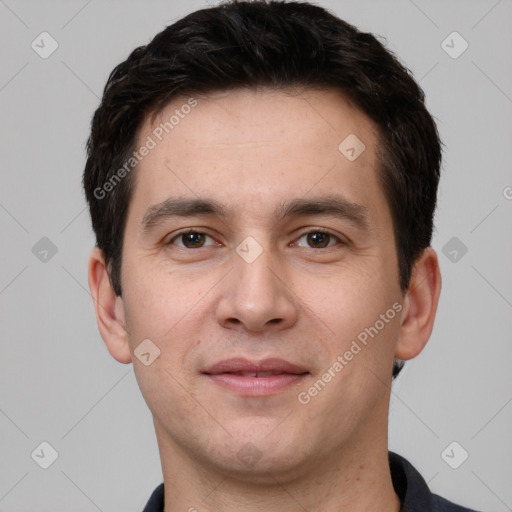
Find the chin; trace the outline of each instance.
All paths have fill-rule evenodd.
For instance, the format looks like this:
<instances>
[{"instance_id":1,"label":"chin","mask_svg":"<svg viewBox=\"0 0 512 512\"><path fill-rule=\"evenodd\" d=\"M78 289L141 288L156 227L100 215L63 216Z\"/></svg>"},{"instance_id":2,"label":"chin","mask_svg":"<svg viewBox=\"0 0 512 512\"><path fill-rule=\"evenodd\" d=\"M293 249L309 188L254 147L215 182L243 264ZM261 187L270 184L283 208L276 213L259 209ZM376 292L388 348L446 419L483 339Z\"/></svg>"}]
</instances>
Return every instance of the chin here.
<instances>
[{"instance_id":1,"label":"chin","mask_svg":"<svg viewBox=\"0 0 512 512\"><path fill-rule=\"evenodd\" d=\"M301 468L307 473L310 457L305 453L303 443L298 439L294 441L288 436L284 438L275 437L271 441L265 431L259 435L251 436L230 437L224 445L224 449L215 449L207 455L210 463L215 466L216 470L238 480L259 484L276 484L276 478L280 482L290 479L302 473Z\"/></svg>"}]
</instances>

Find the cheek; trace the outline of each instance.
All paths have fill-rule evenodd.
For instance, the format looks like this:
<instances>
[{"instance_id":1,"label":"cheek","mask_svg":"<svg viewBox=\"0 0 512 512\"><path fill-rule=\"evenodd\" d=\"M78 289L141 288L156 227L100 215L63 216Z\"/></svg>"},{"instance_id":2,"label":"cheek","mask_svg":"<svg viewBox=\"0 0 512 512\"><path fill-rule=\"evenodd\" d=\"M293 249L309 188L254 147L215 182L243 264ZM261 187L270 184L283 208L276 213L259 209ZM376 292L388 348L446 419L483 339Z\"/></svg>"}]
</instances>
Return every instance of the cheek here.
<instances>
[{"instance_id":1,"label":"cheek","mask_svg":"<svg viewBox=\"0 0 512 512\"><path fill-rule=\"evenodd\" d=\"M194 384L194 370L189 361L189 353L197 349L201 338L199 332L201 324L197 315L204 315L204 308L197 298L197 293L171 293L169 284L164 278L139 281L137 286L132 286L127 296L126 320L129 333L129 341L132 354L143 340L150 340L156 348L158 355L148 367L134 356L134 371L143 396L152 412L157 416L173 414L172 422L177 423L177 416L185 417L189 414L197 414L192 407L194 400L190 400ZM171 418L159 418L163 424L169 424Z\"/></svg>"},{"instance_id":2,"label":"cheek","mask_svg":"<svg viewBox=\"0 0 512 512\"><path fill-rule=\"evenodd\" d=\"M165 358L165 356L161 356L150 366L137 365L134 372L142 395L155 420L166 429L173 439L179 442L194 436L194 432L200 436L200 431L206 431L210 428L208 416L204 408L204 398L196 393L194 389L183 375L176 372ZM189 427L193 418L194 428Z\"/></svg>"},{"instance_id":3,"label":"cheek","mask_svg":"<svg viewBox=\"0 0 512 512\"><path fill-rule=\"evenodd\" d=\"M138 338L142 336L157 340L163 340L172 336L173 331L179 329L181 320L201 306L201 300L206 286L205 279L191 279L186 275L177 271L173 272L164 259L149 257L131 261L127 259L125 269L123 285L123 300L125 304L126 320L132 337Z\"/></svg>"},{"instance_id":4,"label":"cheek","mask_svg":"<svg viewBox=\"0 0 512 512\"><path fill-rule=\"evenodd\" d=\"M295 288L294 292L305 307L305 312L310 310L317 318L321 319L332 335L355 335L359 331L372 324L393 304L393 298L396 294L390 283L386 282L385 273L378 268L377 259L372 257L366 266L362 265L349 265L345 268L337 269L336 273L319 278L305 273L295 280Z\"/></svg>"},{"instance_id":5,"label":"cheek","mask_svg":"<svg viewBox=\"0 0 512 512\"><path fill-rule=\"evenodd\" d=\"M373 388L382 385L379 381L387 382L390 373L399 327L399 315L395 308L400 308L400 296L398 286L390 272L387 274L379 269L379 260L374 258L365 270L352 268L332 277L328 286L312 287L314 279L302 290L306 315L309 308L312 312L311 318L316 320L317 325L324 327L323 332L327 335L318 340L322 347L322 354L323 371L329 370L341 355L343 368L337 375L332 390L337 389L345 396L359 396L364 388L371 395L379 391ZM308 296L305 290L313 290Z\"/></svg>"},{"instance_id":6,"label":"cheek","mask_svg":"<svg viewBox=\"0 0 512 512\"><path fill-rule=\"evenodd\" d=\"M195 376L191 354L199 349L200 340L208 340L208 326L211 326L212 313L211 294L206 294L219 280L217 276L205 273L200 277L192 277L182 272L172 272L164 262L153 261L145 268L143 258L138 265L127 266L125 291L123 299L130 346L133 353L142 340L150 339L161 353L151 366L147 367L134 360L134 370L137 376L141 378L141 389L150 388L149 396L153 396L154 386L172 390L172 396L178 396L183 390L180 385L188 387ZM148 371L154 365L156 372ZM161 384L155 379L162 379Z\"/></svg>"}]
</instances>

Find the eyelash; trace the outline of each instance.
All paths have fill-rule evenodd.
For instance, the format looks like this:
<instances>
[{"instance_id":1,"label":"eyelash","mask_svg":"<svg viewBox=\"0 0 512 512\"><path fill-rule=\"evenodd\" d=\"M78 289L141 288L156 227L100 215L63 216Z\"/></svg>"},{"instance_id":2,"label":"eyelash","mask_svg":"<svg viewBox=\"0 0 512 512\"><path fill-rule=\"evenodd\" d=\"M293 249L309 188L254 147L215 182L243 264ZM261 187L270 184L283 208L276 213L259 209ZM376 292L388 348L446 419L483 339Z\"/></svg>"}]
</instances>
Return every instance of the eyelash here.
<instances>
[{"instance_id":1,"label":"eyelash","mask_svg":"<svg viewBox=\"0 0 512 512\"><path fill-rule=\"evenodd\" d=\"M314 249L325 249L333 246L334 245L341 244L345 245L347 243L338 236L328 230L321 228L315 228L301 234L292 244L294 244L299 240L307 235L321 233L329 236L336 241L336 243L323 248L308 247ZM189 229L189 230L180 232L174 236L169 241L166 245L174 245L174 242L179 239L183 236L189 234L195 234L204 235L215 241L217 245L220 243L216 242L212 236L200 231ZM190 248L183 246L177 246L186 249L191 250L195 248ZM206 246L202 246L198 249L204 248Z\"/></svg>"},{"instance_id":2,"label":"eyelash","mask_svg":"<svg viewBox=\"0 0 512 512\"><path fill-rule=\"evenodd\" d=\"M298 240L308 235L320 233L321 234L327 235L331 238L329 242L333 241L337 242L326 247L317 248L313 247L307 247L313 249L327 249L336 245L340 244L344 244L344 241L338 236L328 230L321 228L316 228L303 233L292 243L296 244Z\"/></svg>"},{"instance_id":3,"label":"eyelash","mask_svg":"<svg viewBox=\"0 0 512 512\"><path fill-rule=\"evenodd\" d=\"M195 234L204 235L214 240L214 238L210 235L201 231L196 230L192 229L188 229L190 230L183 231L179 233L172 237L166 245L174 245L174 241L175 241L188 234ZM188 249L191 250L192 248L183 247L181 246L177 246L184 249ZM200 247L198 248L202 248L204 247Z\"/></svg>"}]
</instances>

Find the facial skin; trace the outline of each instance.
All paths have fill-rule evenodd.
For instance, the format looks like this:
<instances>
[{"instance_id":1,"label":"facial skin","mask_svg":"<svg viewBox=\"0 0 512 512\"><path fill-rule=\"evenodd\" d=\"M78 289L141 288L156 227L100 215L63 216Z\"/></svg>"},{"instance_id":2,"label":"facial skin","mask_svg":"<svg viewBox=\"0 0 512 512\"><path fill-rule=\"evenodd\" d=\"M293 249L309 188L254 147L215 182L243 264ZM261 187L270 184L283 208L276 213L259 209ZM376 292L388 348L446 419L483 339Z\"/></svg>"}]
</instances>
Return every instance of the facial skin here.
<instances>
[{"instance_id":1,"label":"facial skin","mask_svg":"<svg viewBox=\"0 0 512 512\"><path fill-rule=\"evenodd\" d=\"M297 92L237 90L197 98L198 105L139 163L125 231L121 277L123 297L116 297L109 282L102 253L96 248L90 257L89 278L101 334L112 356L122 363L132 362L141 391L153 415L165 482L166 512L189 509L220 511L236 510L399 511L399 501L392 488L387 459L387 420L393 358L410 359L420 352L430 336L441 286L435 251L427 248L416 263L408 293L401 293L392 218L378 179L379 165L375 155L378 140L374 124L335 90ZM255 361L279 357L309 372L287 387L264 396L247 396L217 384L205 371L208 366L236 356ZM306 405L298 399L299 392L307 392L348 349L361 332L374 325L396 303L402 309L349 361ZM162 215L163 201L185 201L202 200L221 205L223 214ZM338 200L357 205L360 222L337 212L296 208L291 215L290 204ZM174 99L152 124L148 119L139 131L138 148L157 125L186 103L189 97ZM337 148L349 134L355 134L367 147L355 161L349 161ZM147 367L132 353L144 339L149 339L160 349L160 356ZM235 249L248 237L254 239L263 251L253 262L246 262ZM192 248L185 247L181 235L188 230L208 236L191 236ZM240 455L248 452L255 459L245 464Z\"/></svg>"}]
</instances>

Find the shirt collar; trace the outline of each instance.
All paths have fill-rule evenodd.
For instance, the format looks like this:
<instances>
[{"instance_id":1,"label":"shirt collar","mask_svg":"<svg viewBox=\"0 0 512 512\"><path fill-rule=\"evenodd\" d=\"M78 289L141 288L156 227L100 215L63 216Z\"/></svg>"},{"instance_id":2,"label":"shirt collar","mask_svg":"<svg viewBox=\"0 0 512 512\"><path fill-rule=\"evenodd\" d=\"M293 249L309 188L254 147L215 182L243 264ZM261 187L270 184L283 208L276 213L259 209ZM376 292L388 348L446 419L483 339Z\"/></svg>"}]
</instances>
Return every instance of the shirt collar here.
<instances>
[{"instance_id":1,"label":"shirt collar","mask_svg":"<svg viewBox=\"0 0 512 512\"><path fill-rule=\"evenodd\" d=\"M428 487L427 484L420 474L406 459L395 453L389 452L389 463L393 485L396 492L402 504L400 512L426 512L435 511L432 499L433 496Z\"/></svg>"}]
</instances>

